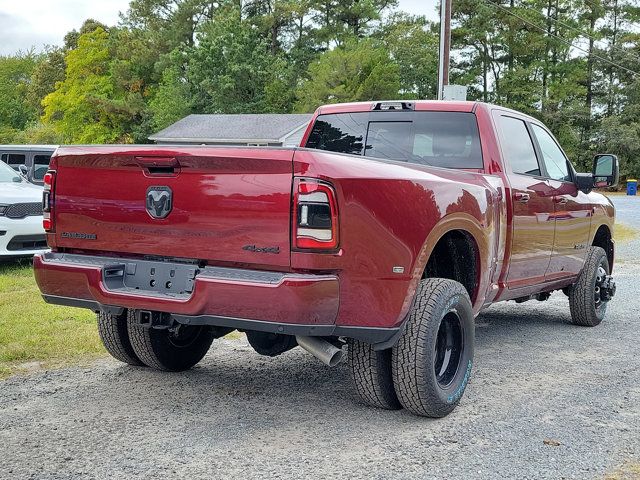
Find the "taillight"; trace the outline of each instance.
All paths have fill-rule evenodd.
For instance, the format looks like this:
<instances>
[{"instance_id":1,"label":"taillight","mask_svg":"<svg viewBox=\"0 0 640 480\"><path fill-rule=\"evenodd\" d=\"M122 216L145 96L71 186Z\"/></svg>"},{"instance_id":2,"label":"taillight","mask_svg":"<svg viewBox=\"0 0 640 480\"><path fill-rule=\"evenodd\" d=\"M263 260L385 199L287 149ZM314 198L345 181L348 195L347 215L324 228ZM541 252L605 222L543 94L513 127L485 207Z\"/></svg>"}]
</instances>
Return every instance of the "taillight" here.
<instances>
[{"instance_id":1,"label":"taillight","mask_svg":"<svg viewBox=\"0 0 640 480\"><path fill-rule=\"evenodd\" d=\"M294 184L293 213L293 244L296 249L335 250L338 246L338 215L335 191L329 184L314 179L296 179Z\"/></svg>"},{"instance_id":2,"label":"taillight","mask_svg":"<svg viewBox=\"0 0 640 480\"><path fill-rule=\"evenodd\" d=\"M55 179L55 171L48 171L43 178L44 185L43 198L43 227L46 232L54 232L53 210Z\"/></svg>"}]
</instances>

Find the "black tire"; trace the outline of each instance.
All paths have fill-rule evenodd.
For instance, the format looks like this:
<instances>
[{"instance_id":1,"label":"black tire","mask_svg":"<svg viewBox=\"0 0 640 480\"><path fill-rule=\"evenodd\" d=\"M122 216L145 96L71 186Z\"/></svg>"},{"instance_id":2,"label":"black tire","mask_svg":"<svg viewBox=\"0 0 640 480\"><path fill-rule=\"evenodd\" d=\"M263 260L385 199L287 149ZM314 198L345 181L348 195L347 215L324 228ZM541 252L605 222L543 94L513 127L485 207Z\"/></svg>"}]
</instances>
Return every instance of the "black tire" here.
<instances>
[{"instance_id":1,"label":"black tire","mask_svg":"<svg viewBox=\"0 0 640 480\"><path fill-rule=\"evenodd\" d=\"M143 363L134 351L129 338L127 323L127 316L126 312L118 316L100 312L97 316L98 332L104 346L110 355L116 359L127 364L137 366L143 366Z\"/></svg>"},{"instance_id":2,"label":"black tire","mask_svg":"<svg viewBox=\"0 0 640 480\"><path fill-rule=\"evenodd\" d=\"M415 302L402 335L392 350L392 370L394 386L400 402L406 409L417 415L440 418L447 415L457 406L469 380L473 363L475 332L474 317L470 300L466 290L460 283L447 279L433 278L422 280L419 285Z\"/></svg>"},{"instance_id":3,"label":"black tire","mask_svg":"<svg viewBox=\"0 0 640 480\"><path fill-rule=\"evenodd\" d=\"M150 367L166 371L181 371L189 369L198 363L208 351L214 339L214 334L211 328L207 326L193 326L181 325L174 329L166 329L144 328L135 323L134 312L130 312L127 320L130 339L133 349L142 362Z\"/></svg>"},{"instance_id":4,"label":"black tire","mask_svg":"<svg viewBox=\"0 0 640 480\"><path fill-rule=\"evenodd\" d=\"M348 343L348 360L350 373L357 393L364 402L372 406L385 409L394 410L402 408L394 388L391 369L391 349L375 351L370 344L356 340L350 339Z\"/></svg>"},{"instance_id":5,"label":"black tire","mask_svg":"<svg viewBox=\"0 0 640 480\"><path fill-rule=\"evenodd\" d=\"M607 301L600 301L598 293L596 293L596 286L601 266L608 276L610 272L609 264L606 253L601 247L595 247L591 246L587 253L584 266L576 282L569 289L569 302L572 322L576 325L592 327L599 325L604 318L607 307Z\"/></svg>"}]
</instances>

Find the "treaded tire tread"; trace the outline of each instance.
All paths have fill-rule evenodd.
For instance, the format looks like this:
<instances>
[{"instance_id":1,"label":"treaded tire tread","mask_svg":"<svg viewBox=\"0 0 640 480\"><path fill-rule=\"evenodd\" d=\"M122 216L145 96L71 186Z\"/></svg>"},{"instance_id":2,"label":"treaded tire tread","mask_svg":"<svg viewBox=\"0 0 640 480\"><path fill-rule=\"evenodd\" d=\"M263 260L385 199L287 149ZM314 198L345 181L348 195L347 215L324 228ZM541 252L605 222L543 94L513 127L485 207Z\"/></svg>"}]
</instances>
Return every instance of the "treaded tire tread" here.
<instances>
[{"instance_id":1,"label":"treaded tire tread","mask_svg":"<svg viewBox=\"0 0 640 480\"><path fill-rule=\"evenodd\" d=\"M468 293L461 284L452 280L439 278L430 278L421 281L416 294L416 299L403 333L393 348L392 363L392 372L395 389L399 400L403 407L417 415L438 418L446 416L454 409L463 393L469 378L473 358L474 340L474 319ZM426 359L434 355L436 337L441 318L437 318L444 304L457 295L465 319L460 318L462 323L466 321L468 330L463 332L467 337L461 360L461 366L467 361L468 367L456 374L459 385L452 401L444 401L436 386L434 389L435 374L432 362ZM439 325L432 325L434 317ZM457 377L464 372L464 378Z\"/></svg>"},{"instance_id":2,"label":"treaded tire tread","mask_svg":"<svg viewBox=\"0 0 640 480\"><path fill-rule=\"evenodd\" d=\"M130 341L136 353L144 364L150 367L160 370L166 370L160 362L154 351L149 333L151 329L146 329L136 325L133 325L134 320L132 312L128 318Z\"/></svg>"},{"instance_id":3,"label":"treaded tire tread","mask_svg":"<svg viewBox=\"0 0 640 480\"><path fill-rule=\"evenodd\" d=\"M142 327L136 324L134 312L129 312L127 320L130 341L135 353L145 365L163 371L181 371L189 369L198 363L206 354L209 349L214 338L213 330L209 329L201 333L195 345L185 348L178 349L163 341L163 337L169 333L166 329L161 330Z\"/></svg>"},{"instance_id":4,"label":"treaded tire tread","mask_svg":"<svg viewBox=\"0 0 640 480\"><path fill-rule=\"evenodd\" d=\"M120 361L135 366L144 366L144 364L134 351L129 338L126 313L119 316L117 316L101 312L97 314L98 333L105 348L111 356Z\"/></svg>"},{"instance_id":5,"label":"treaded tire tread","mask_svg":"<svg viewBox=\"0 0 640 480\"><path fill-rule=\"evenodd\" d=\"M604 257L607 273L611 272L605 250L600 247L593 246L588 249L584 266L577 280L569 289L569 303L572 323L579 326L593 327L599 325L603 319L606 312L606 304L602 306L602 314L598 316L595 305L594 291L598 267Z\"/></svg>"},{"instance_id":6,"label":"treaded tire tread","mask_svg":"<svg viewBox=\"0 0 640 480\"><path fill-rule=\"evenodd\" d=\"M391 370L391 349L375 351L371 345L361 341L350 339L348 346L349 369L356 391L362 400L369 405L380 408L391 410L402 409L394 388Z\"/></svg>"}]
</instances>

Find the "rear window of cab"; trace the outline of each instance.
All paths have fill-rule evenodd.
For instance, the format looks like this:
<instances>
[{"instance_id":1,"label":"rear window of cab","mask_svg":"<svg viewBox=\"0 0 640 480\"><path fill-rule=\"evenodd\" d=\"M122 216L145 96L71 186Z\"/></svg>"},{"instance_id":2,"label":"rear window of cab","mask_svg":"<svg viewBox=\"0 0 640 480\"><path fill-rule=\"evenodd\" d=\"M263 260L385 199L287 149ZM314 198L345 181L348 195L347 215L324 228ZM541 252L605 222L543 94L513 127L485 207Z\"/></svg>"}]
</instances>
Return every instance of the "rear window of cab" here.
<instances>
[{"instance_id":1,"label":"rear window of cab","mask_svg":"<svg viewBox=\"0 0 640 480\"><path fill-rule=\"evenodd\" d=\"M449 168L471 169L483 167L480 140L476 118L473 113L457 112L430 112L422 111L400 112L373 112L364 112L318 115L305 147L335 152L344 153L411 163Z\"/></svg>"}]
</instances>

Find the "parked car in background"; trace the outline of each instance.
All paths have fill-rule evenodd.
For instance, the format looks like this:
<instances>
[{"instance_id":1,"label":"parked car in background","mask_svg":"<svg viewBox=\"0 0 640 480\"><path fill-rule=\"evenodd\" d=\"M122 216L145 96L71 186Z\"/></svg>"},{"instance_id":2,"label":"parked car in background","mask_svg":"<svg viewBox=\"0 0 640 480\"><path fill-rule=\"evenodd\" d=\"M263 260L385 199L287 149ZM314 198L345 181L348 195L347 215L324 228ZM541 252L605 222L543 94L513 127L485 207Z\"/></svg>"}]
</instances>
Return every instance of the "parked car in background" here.
<instances>
[{"instance_id":1,"label":"parked car in background","mask_svg":"<svg viewBox=\"0 0 640 480\"><path fill-rule=\"evenodd\" d=\"M55 145L0 145L0 160L10 166L15 170L20 172L32 183L42 185L44 175L48 169L50 159L57 146Z\"/></svg>"},{"instance_id":2,"label":"parked car in background","mask_svg":"<svg viewBox=\"0 0 640 480\"><path fill-rule=\"evenodd\" d=\"M18 172L3 163L0 163L0 258L24 256L30 256L47 250L45 234L42 224L43 220L42 205L42 187L31 184Z\"/></svg>"}]
</instances>

